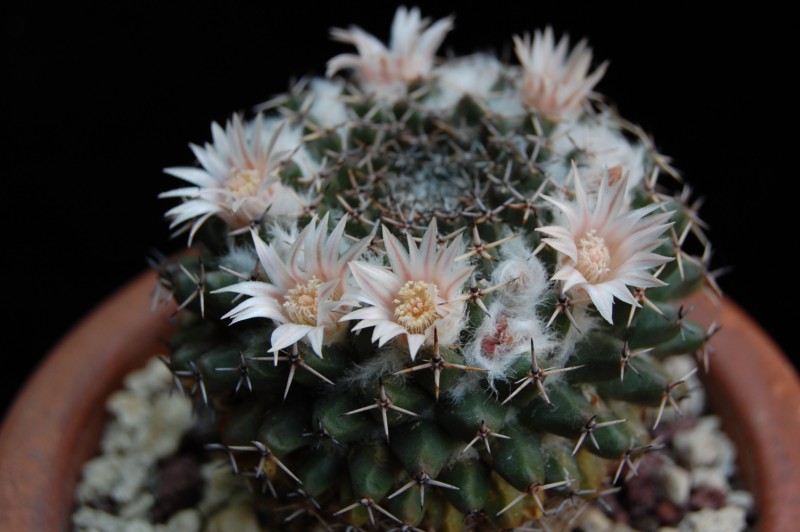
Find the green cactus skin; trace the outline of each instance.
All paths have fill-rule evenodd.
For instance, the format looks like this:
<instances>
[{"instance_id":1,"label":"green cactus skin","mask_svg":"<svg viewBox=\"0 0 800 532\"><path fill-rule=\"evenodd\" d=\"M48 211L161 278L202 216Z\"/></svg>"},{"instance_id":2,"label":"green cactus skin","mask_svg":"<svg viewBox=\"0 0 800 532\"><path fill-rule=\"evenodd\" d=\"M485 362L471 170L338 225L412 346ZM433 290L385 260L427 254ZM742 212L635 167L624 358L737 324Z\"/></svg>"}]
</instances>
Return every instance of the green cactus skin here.
<instances>
[{"instance_id":1,"label":"green cactus skin","mask_svg":"<svg viewBox=\"0 0 800 532\"><path fill-rule=\"evenodd\" d=\"M215 148L194 150L203 169L168 169L196 187L164 195L184 199L168 216L191 233L195 253L161 264L161 278L183 310L168 363L181 387L219 415L221 442L211 447L229 452L237 470L254 483L257 501L271 525L304 530L314 526L411 527L457 530L470 523L482 528L513 527L571 508L564 500L592 501L612 486L618 463L649 444L652 424L684 389L683 381L671 382L660 361L676 354L704 352L710 334L686 319L680 300L701 287L717 289L704 257L693 257L681 248L689 237L706 244L703 227L684 193L672 198L657 178L675 173L643 133L600 103L586 98L605 66L579 77L578 105L547 106L526 83L536 74L520 54L521 68L482 55L455 59L435 69L422 66L410 80L389 68L383 86L365 55L356 63L334 57L331 70L355 69L353 78L303 80L264 107L267 113L246 124L238 116L226 131L214 125ZM549 227L564 225L566 212L558 204L599 203L603 194L622 193L628 210L647 209L640 222L660 227L647 237L662 260L641 274L653 281L624 288L641 309L617 298L612 315L604 315L592 293L551 279L568 261ZM331 297L342 306L325 310L337 319L323 329L317 346L307 334L272 352L273 340L289 333L266 314L246 315L246 283L279 283L278 273L269 274L257 242L265 243L285 263L310 271L315 242L322 246L340 220L345 234L324 260L331 267L351 249L354 255L340 264L343 278ZM414 239L427 266L459 278L453 299L425 306L432 282L405 284L390 303L397 306L387 319L405 330L379 344L370 340L374 328L343 317L359 307L348 296L369 272L385 267L393 236ZM292 323L312 327L322 323L318 306L302 306L323 293L325 280L314 277L273 298ZM613 273L619 251L586 231L575 266L590 285ZM228 149L235 153L235 134L243 134L269 167L259 175L241 154L209 160ZM438 43L449 28L449 18L424 29L416 10L399 10L400 21ZM459 76L481 80L482 87L450 87ZM317 240L307 238L291 259L293 243L315 231L325 231ZM353 33L337 29L336 38L359 45ZM541 54L547 54L547 32L537 35ZM602 156L598 146L617 147L619 155ZM400 51L385 50L387 59L401 57ZM415 334L425 336L416 348L410 345ZM317 226L297 237L313 218Z\"/></svg>"}]
</instances>

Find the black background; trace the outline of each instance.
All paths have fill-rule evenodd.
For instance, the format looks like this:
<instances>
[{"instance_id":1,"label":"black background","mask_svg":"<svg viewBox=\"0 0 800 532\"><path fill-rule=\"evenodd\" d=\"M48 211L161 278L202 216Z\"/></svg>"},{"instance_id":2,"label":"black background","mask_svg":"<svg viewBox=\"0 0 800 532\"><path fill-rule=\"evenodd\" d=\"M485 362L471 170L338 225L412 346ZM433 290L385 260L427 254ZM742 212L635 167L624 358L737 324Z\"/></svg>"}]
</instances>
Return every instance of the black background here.
<instances>
[{"instance_id":1,"label":"black background","mask_svg":"<svg viewBox=\"0 0 800 532\"><path fill-rule=\"evenodd\" d=\"M203 143L210 137L209 126L287 89L289 78L324 73L325 60L347 48L328 40L329 27L357 24L385 40L395 5L328 3L316 8L303 1L268 5L264 1L256 6L192 5L179 12L164 12L162 7L130 4L58 13L42 9L1 16L2 48L2 226L4 337L0 411L47 350L93 306L142 269L151 247L168 252L184 242L171 242L162 215L169 203L155 199L158 192L175 187L179 182L161 173L163 167L193 163L187 142ZM800 204L786 187L797 181L796 85L788 81L797 64L789 55L788 14L749 11L699 12L679 4L591 7L525 2L523 6L493 1L472 9L450 1L424 7L424 14L435 17L456 13L456 27L439 52L508 51L511 35L552 24L558 33L588 37L598 63L607 58L612 64L598 89L616 103L623 116L645 127L707 202L701 212L711 226L716 249L714 266L731 265L734 270L720 281L727 293L745 307L791 355L799 344L790 329L795 314L800 263L788 255L799 247L796 217Z\"/></svg>"}]
</instances>

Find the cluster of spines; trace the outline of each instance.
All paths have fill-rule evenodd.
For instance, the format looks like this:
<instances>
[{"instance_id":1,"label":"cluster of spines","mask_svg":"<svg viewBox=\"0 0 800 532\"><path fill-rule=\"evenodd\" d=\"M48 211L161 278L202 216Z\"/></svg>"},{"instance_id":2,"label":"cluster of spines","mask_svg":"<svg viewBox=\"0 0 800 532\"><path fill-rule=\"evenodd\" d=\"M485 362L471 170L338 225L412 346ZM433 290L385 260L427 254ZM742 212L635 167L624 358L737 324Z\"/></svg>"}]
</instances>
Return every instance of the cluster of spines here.
<instances>
[{"instance_id":1,"label":"cluster of spines","mask_svg":"<svg viewBox=\"0 0 800 532\"><path fill-rule=\"evenodd\" d=\"M268 495L263 504L288 522L297 523L306 516L325 527L340 522L412 528L423 523L440 529L459 528L465 523L511 526L549 516L571 506L565 502L598 500L620 483L626 471L635 474L635 459L658 446L649 442L649 432L634 404L654 407L653 429L668 406L676 406L686 377L671 381L658 366L658 359L681 353L700 353L705 364L714 327L706 331L685 319L686 312L672 304L702 286L718 294L714 272L709 272L710 248L688 189L671 197L657 185L660 174L678 176L638 127L626 129L649 148L650 176L636 192L637 203L667 202L662 209L675 211L670 237L657 252L676 258L657 273L669 286L635 291L641 310L617 303L614 324L598 326L582 337L567 359L557 367L542 368L532 343L529 358L521 358L506 377L489 387L456 349L437 345L424 349L418 362L397 362L370 380L354 377L377 353L366 335L353 336L317 357L301 342L281 353L267 354L271 324L246 322L230 327L219 320L236 303L233 294L214 291L259 275L257 261L251 271L232 271L214 258L233 245L247 246L246 234L232 234L212 220L202 228L200 239L210 248L199 257L188 257L162 265L162 284L188 312L168 364L176 376L176 384L217 408L225 420L221 443L211 446L228 454L234 470L249 475ZM389 107L349 88L348 146L343 146L338 131L320 129L308 115L310 96L303 83L271 104L294 125L304 128L304 146L323 163L317 176L294 176L290 165L283 172L284 179L313 191L308 213L334 210L350 215L349 233L366 236L378 222L418 238L433 217L439 222L443 242L463 232L470 243L463 258L479 261L487 278L499 244L521 237L552 267L556 259L533 230L551 220L538 197L563 187L549 179L538 164L548 151L552 124L534 115L513 127L467 96L452 115L435 114L417 104L415 90ZM409 201L414 184L410 168L447 170L441 179L455 189L448 211ZM560 339L578 326L572 314L575 302L555 289L543 309ZM466 294L474 326L488 312L484 300L496 289L475 278ZM698 259L683 250L691 234L705 249ZM456 400L447 391L468 379L475 383ZM372 247L379 254L381 241L375 236ZM562 503L552 503L551 493L559 493Z\"/></svg>"}]
</instances>

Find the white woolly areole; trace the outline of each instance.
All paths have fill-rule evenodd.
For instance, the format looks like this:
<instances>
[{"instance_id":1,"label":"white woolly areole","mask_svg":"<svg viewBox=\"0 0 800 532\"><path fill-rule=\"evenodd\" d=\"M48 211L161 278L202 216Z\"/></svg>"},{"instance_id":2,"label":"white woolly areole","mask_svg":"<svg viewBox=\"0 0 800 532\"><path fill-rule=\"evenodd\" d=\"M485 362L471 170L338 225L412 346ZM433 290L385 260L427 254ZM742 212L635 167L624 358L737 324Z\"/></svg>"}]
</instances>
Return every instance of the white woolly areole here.
<instances>
[{"instance_id":1,"label":"white woolly areole","mask_svg":"<svg viewBox=\"0 0 800 532\"><path fill-rule=\"evenodd\" d=\"M269 224L265 227L268 242L276 251L278 255L283 257L288 256L289 250L298 240L298 235L300 231L296 220L282 223L280 222ZM304 252L301 250L298 257L298 263L302 268Z\"/></svg>"},{"instance_id":2,"label":"white woolly areole","mask_svg":"<svg viewBox=\"0 0 800 532\"><path fill-rule=\"evenodd\" d=\"M505 287L492 293L493 298L488 308L489 314L475 331L473 339L463 351L467 364L487 369L486 375L490 383L498 379L504 379L510 367L521 357L530 357L530 343L532 339L539 361L546 360L556 344L552 334L545 327L548 316L540 316L536 309L544 299L552 294L546 270L542 264L520 240L516 239L504 244L500 250L501 259L492 274L491 282L493 286L508 283Z\"/></svg>"},{"instance_id":3,"label":"white woolly areole","mask_svg":"<svg viewBox=\"0 0 800 532\"><path fill-rule=\"evenodd\" d=\"M436 90L430 98L426 99L425 104L433 109L442 110L453 109L463 97L468 95L477 100L484 101L490 99L494 87L502 70L502 65L496 57L486 54L476 54L470 56L448 60L435 70L436 79Z\"/></svg>"},{"instance_id":4,"label":"white woolly areole","mask_svg":"<svg viewBox=\"0 0 800 532\"><path fill-rule=\"evenodd\" d=\"M571 312L577 328L571 326L564 337L560 339L555 347L546 363L552 367L564 367L567 360L574 350L576 345L584 339L601 324L602 319L589 312L588 307L584 306L575 306ZM567 374L556 374L548 376L547 381L550 385L558 382Z\"/></svg>"},{"instance_id":5,"label":"white woolly areole","mask_svg":"<svg viewBox=\"0 0 800 532\"><path fill-rule=\"evenodd\" d=\"M248 276L255 271L258 263L258 258L252 248L241 246L236 246L229 249L227 254L220 259L220 265L232 271Z\"/></svg>"},{"instance_id":6,"label":"white woolly areole","mask_svg":"<svg viewBox=\"0 0 800 532\"><path fill-rule=\"evenodd\" d=\"M400 349L393 345L390 345L386 347L375 351L370 358L360 363L353 365L339 381L344 385L356 385L363 388L373 384L379 379L403 369L408 361L408 355L406 351ZM367 331L357 331L356 334L368 334Z\"/></svg>"},{"instance_id":7,"label":"white woolly areole","mask_svg":"<svg viewBox=\"0 0 800 532\"><path fill-rule=\"evenodd\" d=\"M483 380L485 374L476 372L465 372L453 385L442 391L442 394L455 404L462 403L466 396L477 393L489 393L491 390L485 390L486 386Z\"/></svg>"},{"instance_id":8,"label":"white woolly areole","mask_svg":"<svg viewBox=\"0 0 800 532\"><path fill-rule=\"evenodd\" d=\"M343 146L347 146L348 130L347 125L350 121L346 105L340 100L344 86L343 82L337 79L331 80L320 78L313 78L310 83L309 89L313 98L312 104L309 110L309 116L321 129L335 129L339 135Z\"/></svg>"},{"instance_id":9,"label":"white woolly areole","mask_svg":"<svg viewBox=\"0 0 800 532\"><path fill-rule=\"evenodd\" d=\"M519 127L523 120L527 118L526 112L524 108L517 92L509 89L504 89L503 91L493 94L492 97L486 100L486 105L491 114L503 117L505 119L511 119L511 123L513 123L515 127Z\"/></svg>"}]
</instances>

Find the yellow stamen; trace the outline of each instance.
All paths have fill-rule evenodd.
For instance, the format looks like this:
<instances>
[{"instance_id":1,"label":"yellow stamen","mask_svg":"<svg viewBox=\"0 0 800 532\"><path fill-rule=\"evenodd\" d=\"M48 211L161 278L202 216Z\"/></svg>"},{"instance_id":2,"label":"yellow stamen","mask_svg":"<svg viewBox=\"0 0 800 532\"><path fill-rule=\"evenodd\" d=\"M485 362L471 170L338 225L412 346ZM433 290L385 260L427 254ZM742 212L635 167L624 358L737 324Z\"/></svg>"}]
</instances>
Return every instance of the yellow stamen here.
<instances>
[{"instance_id":1,"label":"yellow stamen","mask_svg":"<svg viewBox=\"0 0 800 532\"><path fill-rule=\"evenodd\" d=\"M294 323L317 326L317 311L319 302L318 293L318 288L322 282L315 277L307 282L299 284L289 290L283 306L290 318Z\"/></svg>"},{"instance_id":2,"label":"yellow stamen","mask_svg":"<svg viewBox=\"0 0 800 532\"><path fill-rule=\"evenodd\" d=\"M395 307L394 316L398 323L412 334L421 334L432 325L435 321L441 317L437 310L435 301L439 290L435 284L422 281L408 281L400 290L394 300Z\"/></svg>"},{"instance_id":3,"label":"yellow stamen","mask_svg":"<svg viewBox=\"0 0 800 532\"><path fill-rule=\"evenodd\" d=\"M252 197L257 194L261 183L258 170L252 169L244 169L234 168L225 184L226 188L232 192L238 198Z\"/></svg>"},{"instance_id":4,"label":"yellow stamen","mask_svg":"<svg viewBox=\"0 0 800 532\"><path fill-rule=\"evenodd\" d=\"M596 234L596 230L592 229L582 238L578 242L578 259L576 268L590 284L596 284L603 281L611 270L610 267L611 260L609 250L604 239Z\"/></svg>"}]
</instances>

